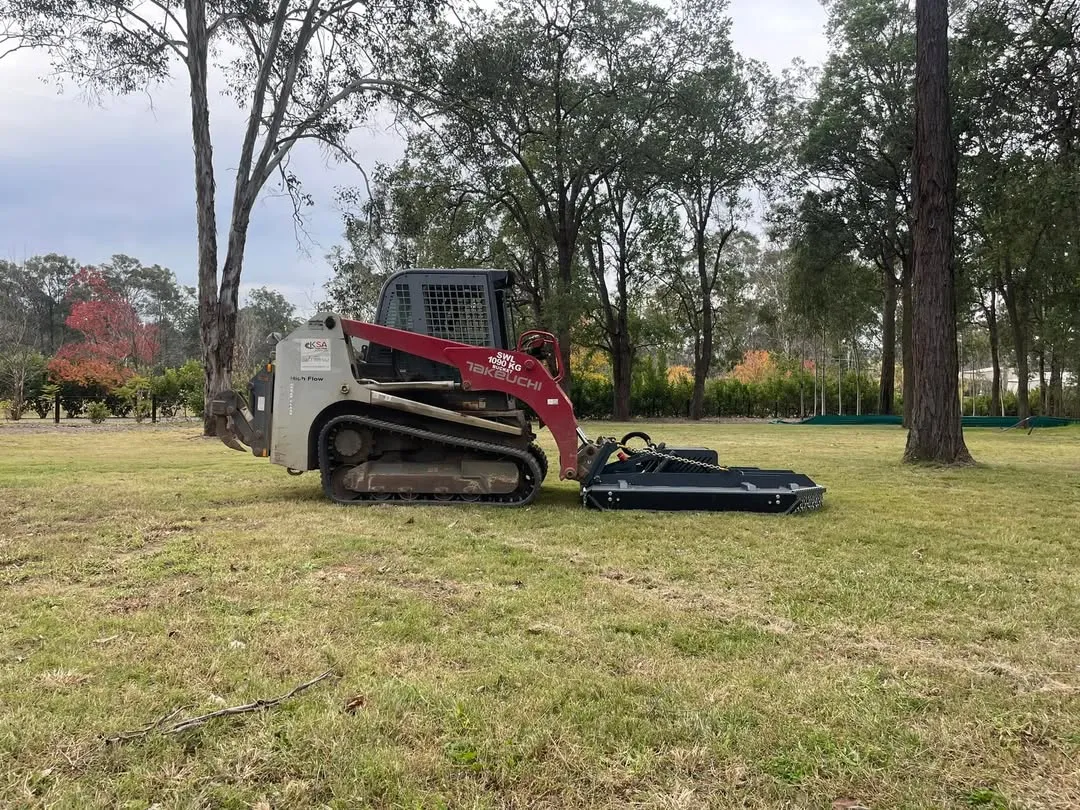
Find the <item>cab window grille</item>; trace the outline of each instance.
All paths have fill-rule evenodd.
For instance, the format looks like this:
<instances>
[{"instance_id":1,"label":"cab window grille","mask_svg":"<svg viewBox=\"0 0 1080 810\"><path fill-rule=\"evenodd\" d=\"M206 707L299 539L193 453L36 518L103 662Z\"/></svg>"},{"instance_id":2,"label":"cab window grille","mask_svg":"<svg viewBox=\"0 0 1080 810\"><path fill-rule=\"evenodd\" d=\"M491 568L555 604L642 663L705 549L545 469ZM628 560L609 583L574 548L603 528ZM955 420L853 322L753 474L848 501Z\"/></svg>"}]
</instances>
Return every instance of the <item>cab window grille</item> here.
<instances>
[{"instance_id":1,"label":"cab window grille","mask_svg":"<svg viewBox=\"0 0 1080 810\"><path fill-rule=\"evenodd\" d=\"M410 289L408 283L396 283L390 297L386 319L386 325L403 330L412 330Z\"/></svg>"},{"instance_id":2,"label":"cab window grille","mask_svg":"<svg viewBox=\"0 0 1080 810\"><path fill-rule=\"evenodd\" d=\"M484 286L464 284L423 284L422 289L425 319L431 336L479 346L491 346L489 311Z\"/></svg>"}]
</instances>

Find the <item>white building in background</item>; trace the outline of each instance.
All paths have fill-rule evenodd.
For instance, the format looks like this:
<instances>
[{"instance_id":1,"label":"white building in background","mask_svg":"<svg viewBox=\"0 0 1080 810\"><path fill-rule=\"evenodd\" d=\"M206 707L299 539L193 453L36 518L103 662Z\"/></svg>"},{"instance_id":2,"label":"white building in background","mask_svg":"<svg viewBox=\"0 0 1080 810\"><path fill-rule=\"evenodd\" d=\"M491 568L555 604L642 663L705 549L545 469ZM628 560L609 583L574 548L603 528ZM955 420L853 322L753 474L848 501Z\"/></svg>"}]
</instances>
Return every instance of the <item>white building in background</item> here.
<instances>
[{"instance_id":1,"label":"white building in background","mask_svg":"<svg viewBox=\"0 0 1080 810\"><path fill-rule=\"evenodd\" d=\"M992 384L993 378L993 367L962 370L961 379L970 381L974 378L985 382L988 386ZM1016 369L1002 367L1001 371L1003 388L1009 392L1016 393L1018 389L1018 375ZM1075 373L1065 370L1062 375L1062 380L1065 387L1075 386L1077 382L1077 377ZM1033 390L1040 386L1040 379L1037 371L1029 374L1028 389ZM1047 381L1049 385L1049 371L1047 371Z\"/></svg>"}]
</instances>

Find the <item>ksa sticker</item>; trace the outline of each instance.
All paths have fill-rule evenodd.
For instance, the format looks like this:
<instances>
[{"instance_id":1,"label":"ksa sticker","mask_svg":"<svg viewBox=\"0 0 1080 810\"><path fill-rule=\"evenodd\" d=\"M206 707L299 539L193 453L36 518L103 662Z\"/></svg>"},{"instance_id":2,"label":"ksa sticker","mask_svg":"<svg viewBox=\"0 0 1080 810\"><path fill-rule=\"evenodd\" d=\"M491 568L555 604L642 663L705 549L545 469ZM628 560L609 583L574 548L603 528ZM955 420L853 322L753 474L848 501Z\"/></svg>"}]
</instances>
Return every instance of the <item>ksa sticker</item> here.
<instances>
[{"instance_id":1,"label":"ksa sticker","mask_svg":"<svg viewBox=\"0 0 1080 810\"><path fill-rule=\"evenodd\" d=\"M320 338L302 338L298 340L300 351L300 371L331 371L331 353L328 339Z\"/></svg>"}]
</instances>

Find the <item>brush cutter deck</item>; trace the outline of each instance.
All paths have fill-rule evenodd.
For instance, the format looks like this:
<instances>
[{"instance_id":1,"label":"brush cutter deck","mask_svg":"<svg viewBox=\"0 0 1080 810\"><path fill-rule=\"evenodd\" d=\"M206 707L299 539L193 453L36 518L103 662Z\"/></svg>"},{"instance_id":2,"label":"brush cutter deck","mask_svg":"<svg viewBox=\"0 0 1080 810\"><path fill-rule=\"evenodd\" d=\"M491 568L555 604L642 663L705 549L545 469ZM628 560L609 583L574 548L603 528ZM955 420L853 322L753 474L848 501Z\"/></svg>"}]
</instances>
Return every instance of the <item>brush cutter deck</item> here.
<instances>
[{"instance_id":1,"label":"brush cutter deck","mask_svg":"<svg viewBox=\"0 0 1080 810\"><path fill-rule=\"evenodd\" d=\"M634 433L617 442L612 439L602 441L585 478L581 482L582 502L589 508L604 510L707 511L739 511L765 513L791 514L816 510L822 506L825 489L807 476L790 470L767 470L755 467L727 467L719 464L716 451L704 448L668 448L661 444L656 446L646 434ZM631 450L627 443L631 437L643 437L647 442L645 450Z\"/></svg>"}]
</instances>

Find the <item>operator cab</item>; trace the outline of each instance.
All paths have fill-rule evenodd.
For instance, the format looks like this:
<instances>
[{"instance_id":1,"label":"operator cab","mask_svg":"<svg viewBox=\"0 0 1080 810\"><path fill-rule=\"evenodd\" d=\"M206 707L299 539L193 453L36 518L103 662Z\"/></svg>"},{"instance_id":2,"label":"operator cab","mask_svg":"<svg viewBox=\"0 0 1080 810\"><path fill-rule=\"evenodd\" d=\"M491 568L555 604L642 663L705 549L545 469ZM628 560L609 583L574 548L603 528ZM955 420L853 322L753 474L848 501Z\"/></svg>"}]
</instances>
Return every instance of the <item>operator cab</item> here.
<instances>
[{"instance_id":1,"label":"operator cab","mask_svg":"<svg viewBox=\"0 0 1080 810\"><path fill-rule=\"evenodd\" d=\"M514 347L511 341L512 327L509 296L514 283L514 274L505 270L470 269L418 269L400 271L388 278L381 289L375 320L377 324L457 342L503 350ZM364 361L363 375L380 381L459 380L457 369L375 344L368 347Z\"/></svg>"},{"instance_id":2,"label":"operator cab","mask_svg":"<svg viewBox=\"0 0 1080 810\"><path fill-rule=\"evenodd\" d=\"M377 324L464 343L502 349L509 348L510 329L507 297L515 281L511 272L503 270L411 269L394 274L383 285L376 317Z\"/></svg>"}]
</instances>

